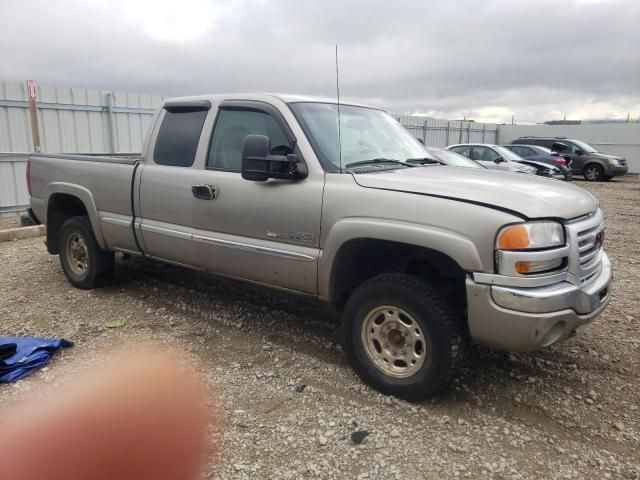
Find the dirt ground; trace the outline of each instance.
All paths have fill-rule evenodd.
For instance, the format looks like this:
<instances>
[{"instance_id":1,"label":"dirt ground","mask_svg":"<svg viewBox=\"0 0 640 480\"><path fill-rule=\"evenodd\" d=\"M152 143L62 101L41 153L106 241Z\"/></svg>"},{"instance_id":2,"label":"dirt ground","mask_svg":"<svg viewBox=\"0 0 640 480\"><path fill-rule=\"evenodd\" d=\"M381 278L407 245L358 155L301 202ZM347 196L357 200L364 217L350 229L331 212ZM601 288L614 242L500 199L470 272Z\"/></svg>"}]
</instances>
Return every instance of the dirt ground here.
<instances>
[{"instance_id":1,"label":"dirt ground","mask_svg":"<svg viewBox=\"0 0 640 480\"><path fill-rule=\"evenodd\" d=\"M77 345L58 354L49 366L13 385L0 385L0 413L9 405L37 394L44 384L56 384L62 376L92 362L98 351L109 352L112 346L126 340L150 339L182 348L205 365L206 381L215 384L223 403L227 423L220 465L205 472L205 478L242 479L355 478L359 479L484 478L640 478L640 310L640 183L636 176L601 184L574 183L593 192L601 201L607 224L605 247L616 269L612 301L605 313L583 334L535 354L508 354L475 347L464 373L443 396L418 405L383 396L362 384L349 367L339 347L337 316L323 305L140 259L119 260L114 285L89 292L74 289L66 282L57 258L47 254L41 238L0 244L0 335L29 335L65 337ZM352 433L365 430L368 434L361 445L353 444ZM107 321L124 320L120 328L106 328Z\"/></svg>"}]
</instances>

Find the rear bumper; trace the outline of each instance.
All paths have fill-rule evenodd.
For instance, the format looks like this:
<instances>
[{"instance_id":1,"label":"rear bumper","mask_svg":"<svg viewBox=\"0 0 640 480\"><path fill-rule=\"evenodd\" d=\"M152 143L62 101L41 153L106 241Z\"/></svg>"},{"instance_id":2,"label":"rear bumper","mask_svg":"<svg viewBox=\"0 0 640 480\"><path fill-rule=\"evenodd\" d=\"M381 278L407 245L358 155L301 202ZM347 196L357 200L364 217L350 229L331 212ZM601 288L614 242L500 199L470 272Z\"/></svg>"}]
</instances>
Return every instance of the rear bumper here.
<instances>
[{"instance_id":1,"label":"rear bumper","mask_svg":"<svg viewBox=\"0 0 640 480\"><path fill-rule=\"evenodd\" d=\"M506 287L477 283L472 278L467 279L468 318L471 336L475 342L503 350L512 351L532 351L555 343L571 335L595 319L606 307L611 297L612 270L607 256L603 252L600 273L586 286L577 286L565 281L546 286L530 288L516 287Z\"/></svg>"}]
</instances>

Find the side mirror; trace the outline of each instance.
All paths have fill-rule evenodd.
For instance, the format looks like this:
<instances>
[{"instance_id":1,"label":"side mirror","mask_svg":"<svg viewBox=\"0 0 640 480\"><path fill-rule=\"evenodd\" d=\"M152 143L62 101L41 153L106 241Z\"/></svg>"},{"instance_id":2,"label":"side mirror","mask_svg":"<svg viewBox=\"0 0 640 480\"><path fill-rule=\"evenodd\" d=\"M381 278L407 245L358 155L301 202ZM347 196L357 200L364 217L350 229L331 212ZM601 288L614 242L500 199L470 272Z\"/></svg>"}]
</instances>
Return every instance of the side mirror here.
<instances>
[{"instance_id":1,"label":"side mirror","mask_svg":"<svg viewBox=\"0 0 640 480\"><path fill-rule=\"evenodd\" d=\"M278 155L271 155L271 143L269 137L262 135L248 135L244 138L242 152L242 162L241 175L243 179L247 180L264 182L270 178L275 178L291 180L302 179L307 177L308 173L306 166L296 154Z\"/></svg>"},{"instance_id":2,"label":"side mirror","mask_svg":"<svg viewBox=\"0 0 640 480\"><path fill-rule=\"evenodd\" d=\"M579 149L576 149L575 152L575 154L579 156L584 154L583 150Z\"/></svg>"},{"instance_id":3,"label":"side mirror","mask_svg":"<svg viewBox=\"0 0 640 480\"><path fill-rule=\"evenodd\" d=\"M494 160L494 163L498 164L506 161L503 157L499 157Z\"/></svg>"}]
</instances>

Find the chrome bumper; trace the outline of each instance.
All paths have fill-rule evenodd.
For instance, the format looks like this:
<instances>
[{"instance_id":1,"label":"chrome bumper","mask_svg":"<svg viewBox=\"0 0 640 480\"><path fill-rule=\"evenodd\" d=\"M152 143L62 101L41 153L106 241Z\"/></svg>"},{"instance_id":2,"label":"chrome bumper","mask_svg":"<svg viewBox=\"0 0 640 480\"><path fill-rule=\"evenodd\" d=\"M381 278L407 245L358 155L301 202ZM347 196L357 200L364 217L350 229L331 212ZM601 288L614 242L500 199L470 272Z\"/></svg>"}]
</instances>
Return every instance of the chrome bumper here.
<instances>
[{"instance_id":1,"label":"chrome bumper","mask_svg":"<svg viewBox=\"0 0 640 480\"><path fill-rule=\"evenodd\" d=\"M612 270L609 258L602 252L600 273L585 285L579 286L563 281L551 285L534 287L508 287L478 283L471 278L467 279L468 320L471 337L478 343L509 351L532 351L552 344L569 336L579 328L589 323L603 311L611 297Z\"/></svg>"}]
</instances>

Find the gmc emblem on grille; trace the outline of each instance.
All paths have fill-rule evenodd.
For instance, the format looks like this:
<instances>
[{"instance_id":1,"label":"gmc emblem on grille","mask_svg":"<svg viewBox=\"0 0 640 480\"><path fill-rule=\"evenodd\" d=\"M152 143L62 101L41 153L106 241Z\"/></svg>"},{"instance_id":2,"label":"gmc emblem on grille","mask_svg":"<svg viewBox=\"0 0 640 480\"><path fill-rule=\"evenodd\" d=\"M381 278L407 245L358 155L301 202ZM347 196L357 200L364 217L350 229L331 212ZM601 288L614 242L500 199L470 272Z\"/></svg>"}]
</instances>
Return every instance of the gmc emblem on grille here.
<instances>
[{"instance_id":1,"label":"gmc emblem on grille","mask_svg":"<svg viewBox=\"0 0 640 480\"><path fill-rule=\"evenodd\" d=\"M602 249L604 241L605 234L604 229L599 232L596 235L595 243L598 248L601 249Z\"/></svg>"}]
</instances>

